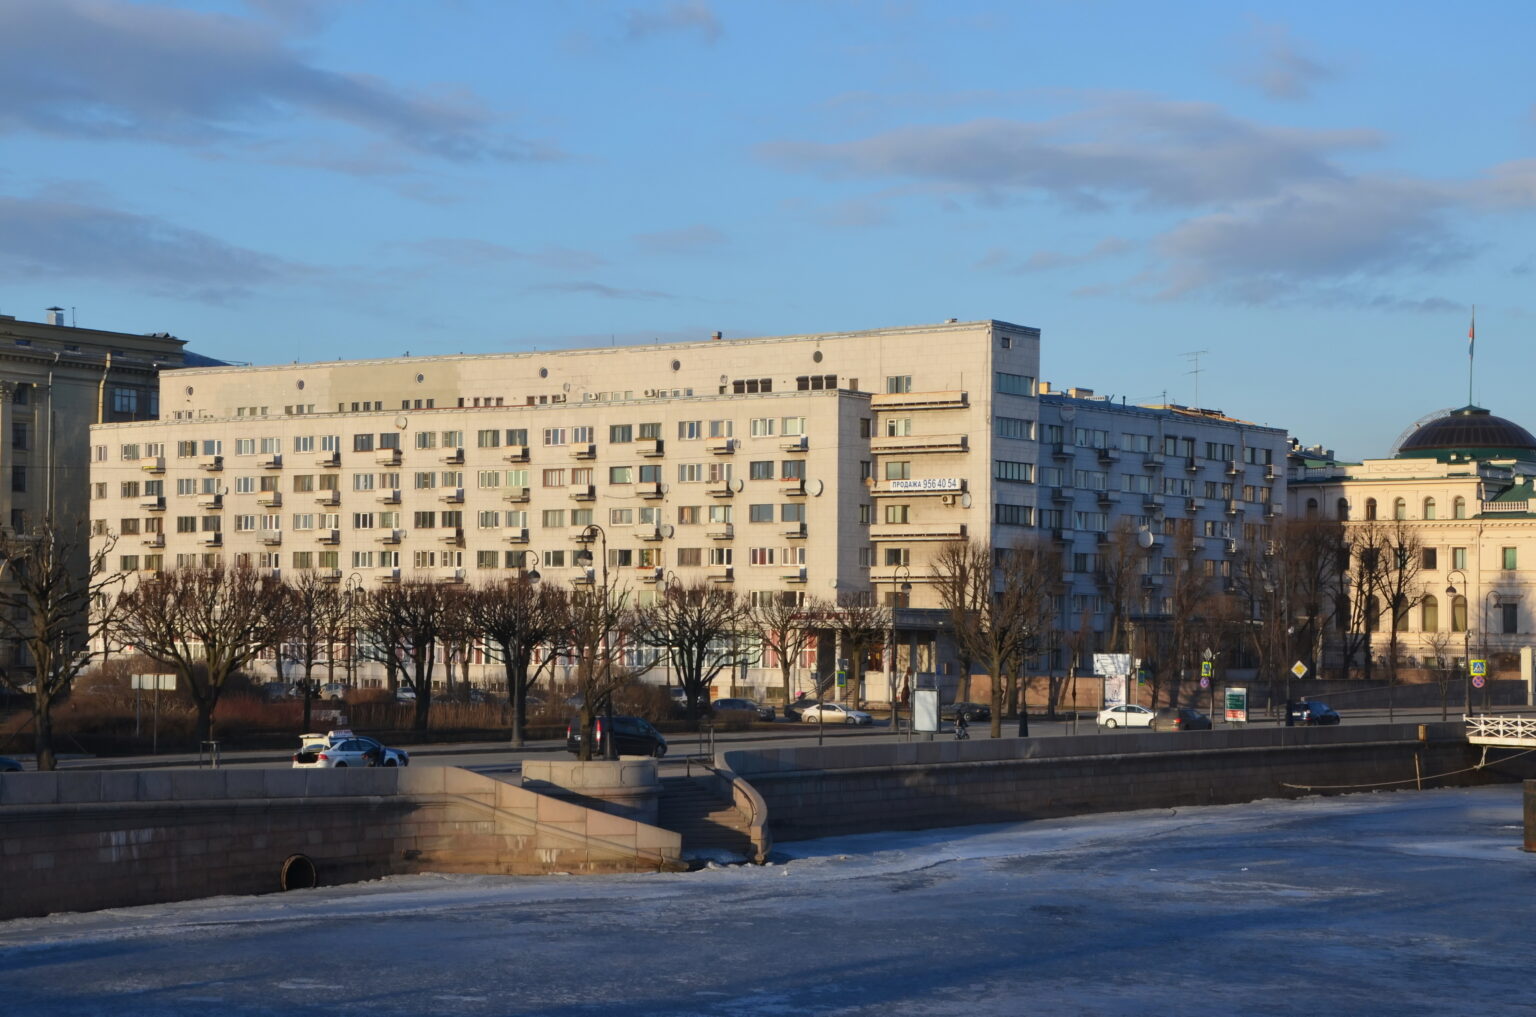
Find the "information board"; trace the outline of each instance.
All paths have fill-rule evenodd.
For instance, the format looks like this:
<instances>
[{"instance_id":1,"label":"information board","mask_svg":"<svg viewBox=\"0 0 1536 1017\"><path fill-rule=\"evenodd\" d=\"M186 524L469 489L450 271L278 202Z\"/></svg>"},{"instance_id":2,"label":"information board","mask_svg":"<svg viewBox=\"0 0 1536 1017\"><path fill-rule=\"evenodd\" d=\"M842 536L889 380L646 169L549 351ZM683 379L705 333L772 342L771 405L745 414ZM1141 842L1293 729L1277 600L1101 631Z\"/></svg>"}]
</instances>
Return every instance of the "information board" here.
<instances>
[{"instance_id":1,"label":"information board","mask_svg":"<svg viewBox=\"0 0 1536 1017\"><path fill-rule=\"evenodd\" d=\"M1248 723L1248 696L1246 688L1238 687L1228 687L1225 691L1224 701L1225 709L1224 714L1226 722L1233 723Z\"/></svg>"}]
</instances>

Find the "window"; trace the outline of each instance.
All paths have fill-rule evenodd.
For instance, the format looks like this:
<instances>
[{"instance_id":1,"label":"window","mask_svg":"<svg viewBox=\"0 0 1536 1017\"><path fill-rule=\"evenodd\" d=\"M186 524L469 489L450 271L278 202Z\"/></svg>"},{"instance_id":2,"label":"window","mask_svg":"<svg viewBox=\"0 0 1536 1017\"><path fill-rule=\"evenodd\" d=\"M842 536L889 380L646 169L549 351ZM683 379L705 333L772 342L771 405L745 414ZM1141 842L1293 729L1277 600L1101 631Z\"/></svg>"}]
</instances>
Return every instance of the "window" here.
<instances>
[{"instance_id":1,"label":"window","mask_svg":"<svg viewBox=\"0 0 1536 1017\"><path fill-rule=\"evenodd\" d=\"M197 445L196 441L178 441L176 444L178 458L187 458L196 456L197 452ZM102 454L98 458L98 460L105 460L105 446L98 447Z\"/></svg>"},{"instance_id":2,"label":"window","mask_svg":"<svg viewBox=\"0 0 1536 1017\"><path fill-rule=\"evenodd\" d=\"M314 529L315 517L313 513L295 513L292 517L292 525L294 530L310 530Z\"/></svg>"},{"instance_id":3,"label":"window","mask_svg":"<svg viewBox=\"0 0 1536 1017\"><path fill-rule=\"evenodd\" d=\"M711 566L730 566L733 562L733 549L729 547L714 546L709 549L708 559Z\"/></svg>"},{"instance_id":4,"label":"window","mask_svg":"<svg viewBox=\"0 0 1536 1017\"><path fill-rule=\"evenodd\" d=\"M867 526L872 523L873 513L873 506L869 504L860 504L858 507L858 521L861 526Z\"/></svg>"},{"instance_id":5,"label":"window","mask_svg":"<svg viewBox=\"0 0 1536 1017\"><path fill-rule=\"evenodd\" d=\"M366 434L354 434L353 439L353 451L358 452L365 452L372 451L374 446L373 443L374 439L372 433Z\"/></svg>"},{"instance_id":6,"label":"window","mask_svg":"<svg viewBox=\"0 0 1536 1017\"><path fill-rule=\"evenodd\" d=\"M704 474L703 464L698 463L683 463L678 465L678 481L683 483L696 482L702 482Z\"/></svg>"},{"instance_id":7,"label":"window","mask_svg":"<svg viewBox=\"0 0 1536 1017\"><path fill-rule=\"evenodd\" d=\"M638 476L640 483L660 483L662 479L662 467L658 464L648 464L639 467Z\"/></svg>"},{"instance_id":8,"label":"window","mask_svg":"<svg viewBox=\"0 0 1536 1017\"><path fill-rule=\"evenodd\" d=\"M1365 519L1368 521L1377 520L1377 503L1375 498L1367 498L1365 506Z\"/></svg>"},{"instance_id":9,"label":"window","mask_svg":"<svg viewBox=\"0 0 1536 1017\"><path fill-rule=\"evenodd\" d=\"M561 468L554 468L542 470L542 486L547 488L562 487L566 485L566 470Z\"/></svg>"},{"instance_id":10,"label":"window","mask_svg":"<svg viewBox=\"0 0 1536 1017\"><path fill-rule=\"evenodd\" d=\"M677 566L682 567L696 567L702 564L702 548L678 548L677 553Z\"/></svg>"},{"instance_id":11,"label":"window","mask_svg":"<svg viewBox=\"0 0 1536 1017\"><path fill-rule=\"evenodd\" d=\"M726 438L733 436L733 421L727 420L712 420L708 422L708 437L713 438Z\"/></svg>"},{"instance_id":12,"label":"window","mask_svg":"<svg viewBox=\"0 0 1536 1017\"><path fill-rule=\"evenodd\" d=\"M609 523L615 525L629 525L633 523L633 509L627 508L612 508L610 511Z\"/></svg>"},{"instance_id":13,"label":"window","mask_svg":"<svg viewBox=\"0 0 1536 1017\"><path fill-rule=\"evenodd\" d=\"M1452 569L1460 569L1465 570L1467 566L1467 548L1463 547L1453 547L1451 550L1451 565Z\"/></svg>"},{"instance_id":14,"label":"window","mask_svg":"<svg viewBox=\"0 0 1536 1017\"><path fill-rule=\"evenodd\" d=\"M369 512L352 514L352 527L355 529L371 529L375 527L375 517L373 513Z\"/></svg>"},{"instance_id":15,"label":"window","mask_svg":"<svg viewBox=\"0 0 1536 1017\"><path fill-rule=\"evenodd\" d=\"M486 489L501 487L502 474L501 470L482 470L477 472L477 486L481 489Z\"/></svg>"},{"instance_id":16,"label":"window","mask_svg":"<svg viewBox=\"0 0 1536 1017\"><path fill-rule=\"evenodd\" d=\"M708 521L712 524L729 524L733 522L733 506L716 504L708 506Z\"/></svg>"},{"instance_id":17,"label":"window","mask_svg":"<svg viewBox=\"0 0 1536 1017\"><path fill-rule=\"evenodd\" d=\"M749 549L749 562L751 566L771 566L776 564L775 547L754 547Z\"/></svg>"},{"instance_id":18,"label":"window","mask_svg":"<svg viewBox=\"0 0 1536 1017\"><path fill-rule=\"evenodd\" d=\"M1034 467L1031 463L998 460L994 461L994 478L998 480L1028 483L1033 482L1033 471ZM1104 478L1106 474L1098 473L1097 477ZM1096 489L1103 490L1102 486Z\"/></svg>"},{"instance_id":19,"label":"window","mask_svg":"<svg viewBox=\"0 0 1536 1017\"><path fill-rule=\"evenodd\" d=\"M884 550L883 561L884 565L888 567L910 566L910 549L904 548L887 548Z\"/></svg>"},{"instance_id":20,"label":"window","mask_svg":"<svg viewBox=\"0 0 1536 1017\"><path fill-rule=\"evenodd\" d=\"M699 521L699 506L678 506L678 525L696 525Z\"/></svg>"},{"instance_id":21,"label":"window","mask_svg":"<svg viewBox=\"0 0 1536 1017\"><path fill-rule=\"evenodd\" d=\"M777 422L776 418L753 418L750 422L750 437L770 437L775 435Z\"/></svg>"},{"instance_id":22,"label":"window","mask_svg":"<svg viewBox=\"0 0 1536 1017\"><path fill-rule=\"evenodd\" d=\"M528 430L525 428L508 428L506 431L506 444L509 446L526 446L528 443Z\"/></svg>"},{"instance_id":23,"label":"window","mask_svg":"<svg viewBox=\"0 0 1536 1017\"><path fill-rule=\"evenodd\" d=\"M756 480L772 480L774 476L774 461L768 461L750 461L749 466L749 479Z\"/></svg>"},{"instance_id":24,"label":"window","mask_svg":"<svg viewBox=\"0 0 1536 1017\"><path fill-rule=\"evenodd\" d=\"M139 497L139 483L136 481L125 481L120 484L121 489L120 496L126 499L131 499Z\"/></svg>"},{"instance_id":25,"label":"window","mask_svg":"<svg viewBox=\"0 0 1536 1017\"><path fill-rule=\"evenodd\" d=\"M482 429L477 431L477 447L484 448L492 448L499 447L501 435L500 429Z\"/></svg>"},{"instance_id":26,"label":"window","mask_svg":"<svg viewBox=\"0 0 1536 1017\"><path fill-rule=\"evenodd\" d=\"M11 472L11 490L14 492L24 492L27 490L26 473L26 467L22 466L13 466Z\"/></svg>"},{"instance_id":27,"label":"window","mask_svg":"<svg viewBox=\"0 0 1536 1017\"><path fill-rule=\"evenodd\" d=\"M1506 634L1516 634L1518 630L1518 605L1511 603L1499 604L1501 620L1501 633Z\"/></svg>"},{"instance_id":28,"label":"window","mask_svg":"<svg viewBox=\"0 0 1536 1017\"><path fill-rule=\"evenodd\" d=\"M434 449L437 445L437 432L425 431L416 432L415 439L415 447L418 449Z\"/></svg>"},{"instance_id":29,"label":"window","mask_svg":"<svg viewBox=\"0 0 1536 1017\"><path fill-rule=\"evenodd\" d=\"M369 491L375 489L375 476L371 473L361 473L353 475L353 489L356 491Z\"/></svg>"},{"instance_id":30,"label":"window","mask_svg":"<svg viewBox=\"0 0 1536 1017\"><path fill-rule=\"evenodd\" d=\"M1436 505L1435 498L1425 498L1423 502L1423 513L1422 518L1428 520L1432 520L1436 518Z\"/></svg>"},{"instance_id":31,"label":"window","mask_svg":"<svg viewBox=\"0 0 1536 1017\"><path fill-rule=\"evenodd\" d=\"M805 476L805 462L801 460L781 461L781 478L787 480L803 480Z\"/></svg>"},{"instance_id":32,"label":"window","mask_svg":"<svg viewBox=\"0 0 1536 1017\"><path fill-rule=\"evenodd\" d=\"M995 522L1000 525L1033 526L1033 507L1004 504L999 503L995 507Z\"/></svg>"},{"instance_id":33,"label":"window","mask_svg":"<svg viewBox=\"0 0 1536 1017\"><path fill-rule=\"evenodd\" d=\"M413 515L413 524L415 529L424 529L435 528L436 524L436 511L416 511Z\"/></svg>"},{"instance_id":34,"label":"window","mask_svg":"<svg viewBox=\"0 0 1536 1017\"><path fill-rule=\"evenodd\" d=\"M885 436L890 437L903 437L912 435L912 418L888 418L885 422Z\"/></svg>"},{"instance_id":35,"label":"window","mask_svg":"<svg viewBox=\"0 0 1536 1017\"><path fill-rule=\"evenodd\" d=\"M901 480L910 479L910 461L894 461L888 460L884 463L886 480Z\"/></svg>"},{"instance_id":36,"label":"window","mask_svg":"<svg viewBox=\"0 0 1536 1017\"><path fill-rule=\"evenodd\" d=\"M1435 570L1437 567L1437 548L1424 548L1422 555L1423 568L1427 570Z\"/></svg>"},{"instance_id":37,"label":"window","mask_svg":"<svg viewBox=\"0 0 1536 1017\"><path fill-rule=\"evenodd\" d=\"M565 428L545 428L543 431L543 446L558 446L567 444L567 433Z\"/></svg>"},{"instance_id":38,"label":"window","mask_svg":"<svg viewBox=\"0 0 1536 1017\"><path fill-rule=\"evenodd\" d=\"M1394 500L1393 509L1393 519L1399 521L1407 519L1406 499L1399 497Z\"/></svg>"},{"instance_id":39,"label":"window","mask_svg":"<svg viewBox=\"0 0 1536 1017\"><path fill-rule=\"evenodd\" d=\"M749 504L749 522L756 523L771 523L774 519L774 504Z\"/></svg>"},{"instance_id":40,"label":"window","mask_svg":"<svg viewBox=\"0 0 1536 1017\"><path fill-rule=\"evenodd\" d=\"M561 528L565 526L566 513L563 509L543 510L541 520L541 526L548 528Z\"/></svg>"},{"instance_id":41,"label":"window","mask_svg":"<svg viewBox=\"0 0 1536 1017\"><path fill-rule=\"evenodd\" d=\"M1034 440L1034 422L1028 419L999 416L995 418L995 435L1000 438L1005 438L1023 440Z\"/></svg>"},{"instance_id":42,"label":"window","mask_svg":"<svg viewBox=\"0 0 1536 1017\"><path fill-rule=\"evenodd\" d=\"M633 473L634 471L632 466L615 466L609 468L608 482L611 484L629 484L633 482Z\"/></svg>"},{"instance_id":43,"label":"window","mask_svg":"<svg viewBox=\"0 0 1536 1017\"><path fill-rule=\"evenodd\" d=\"M609 442L615 444L632 442L633 438L633 425L627 424L611 425L609 431Z\"/></svg>"},{"instance_id":44,"label":"window","mask_svg":"<svg viewBox=\"0 0 1536 1017\"><path fill-rule=\"evenodd\" d=\"M1517 561L1517 549L1514 547L1503 547L1501 557L1502 561L1501 568L1504 570L1514 570L1518 568Z\"/></svg>"},{"instance_id":45,"label":"window","mask_svg":"<svg viewBox=\"0 0 1536 1017\"><path fill-rule=\"evenodd\" d=\"M312 492L315 488L314 479L314 475L295 475L293 478L293 491L301 493Z\"/></svg>"},{"instance_id":46,"label":"window","mask_svg":"<svg viewBox=\"0 0 1536 1017\"><path fill-rule=\"evenodd\" d=\"M292 443L294 453L309 453L314 451L314 440L313 436L295 436Z\"/></svg>"},{"instance_id":47,"label":"window","mask_svg":"<svg viewBox=\"0 0 1536 1017\"><path fill-rule=\"evenodd\" d=\"M661 428L662 426L660 422L651 422L638 425L637 437L642 440L659 440L661 437Z\"/></svg>"},{"instance_id":48,"label":"window","mask_svg":"<svg viewBox=\"0 0 1536 1017\"><path fill-rule=\"evenodd\" d=\"M782 522L803 523L806 518L806 506L802 503L783 503L780 507L780 518Z\"/></svg>"},{"instance_id":49,"label":"window","mask_svg":"<svg viewBox=\"0 0 1536 1017\"><path fill-rule=\"evenodd\" d=\"M1453 519L1467 519L1466 499L1460 495L1453 499Z\"/></svg>"},{"instance_id":50,"label":"window","mask_svg":"<svg viewBox=\"0 0 1536 1017\"><path fill-rule=\"evenodd\" d=\"M1420 605L1421 616L1420 621L1420 631L1429 632L1437 631L1439 626L1438 609L1438 599L1433 595L1426 595Z\"/></svg>"},{"instance_id":51,"label":"window","mask_svg":"<svg viewBox=\"0 0 1536 1017\"><path fill-rule=\"evenodd\" d=\"M1458 595L1453 597L1452 602L1451 628L1452 632L1467 632L1467 600L1465 596Z\"/></svg>"},{"instance_id":52,"label":"window","mask_svg":"<svg viewBox=\"0 0 1536 1017\"><path fill-rule=\"evenodd\" d=\"M912 380L911 376L887 376L885 392L890 394L901 393L910 393L912 390Z\"/></svg>"},{"instance_id":53,"label":"window","mask_svg":"<svg viewBox=\"0 0 1536 1017\"><path fill-rule=\"evenodd\" d=\"M801 416L781 417L781 433L786 436L797 436L805 434L805 417Z\"/></svg>"},{"instance_id":54,"label":"window","mask_svg":"<svg viewBox=\"0 0 1536 1017\"><path fill-rule=\"evenodd\" d=\"M996 372L996 389L999 393L1024 396L1034 396L1034 377L1003 372Z\"/></svg>"},{"instance_id":55,"label":"window","mask_svg":"<svg viewBox=\"0 0 1536 1017\"><path fill-rule=\"evenodd\" d=\"M733 475L732 463L711 462L707 464L706 473L707 482L714 484L720 484L729 483Z\"/></svg>"},{"instance_id":56,"label":"window","mask_svg":"<svg viewBox=\"0 0 1536 1017\"><path fill-rule=\"evenodd\" d=\"M691 421L682 421L678 422L678 438L681 440L695 440L701 438L701 421L695 420Z\"/></svg>"},{"instance_id":57,"label":"window","mask_svg":"<svg viewBox=\"0 0 1536 1017\"><path fill-rule=\"evenodd\" d=\"M457 448L463 446L463 432L456 430L442 431L441 438L443 448Z\"/></svg>"},{"instance_id":58,"label":"window","mask_svg":"<svg viewBox=\"0 0 1536 1017\"><path fill-rule=\"evenodd\" d=\"M909 506L904 504L887 504L884 508L884 522L888 524L904 524L909 522Z\"/></svg>"}]
</instances>

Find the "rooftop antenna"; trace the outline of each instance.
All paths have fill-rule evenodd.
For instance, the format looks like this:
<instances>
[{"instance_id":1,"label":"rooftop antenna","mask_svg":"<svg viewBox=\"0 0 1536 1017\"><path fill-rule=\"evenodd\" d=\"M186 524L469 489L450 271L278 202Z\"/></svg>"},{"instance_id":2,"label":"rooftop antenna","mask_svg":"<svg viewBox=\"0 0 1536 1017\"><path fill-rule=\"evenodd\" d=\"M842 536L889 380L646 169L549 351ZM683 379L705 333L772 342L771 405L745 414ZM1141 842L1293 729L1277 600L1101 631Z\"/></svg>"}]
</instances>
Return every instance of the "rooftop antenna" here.
<instances>
[{"instance_id":1,"label":"rooftop antenna","mask_svg":"<svg viewBox=\"0 0 1536 1017\"><path fill-rule=\"evenodd\" d=\"M1197 410L1201 405L1199 395L1199 377L1202 372L1199 359L1203 355L1208 355L1210 351L1204 350L1183 353L1181 355L1193 363L1193 369L1185 373L1194 375L1194 400L1193 405Z\"/></svg>"}]
</instances>

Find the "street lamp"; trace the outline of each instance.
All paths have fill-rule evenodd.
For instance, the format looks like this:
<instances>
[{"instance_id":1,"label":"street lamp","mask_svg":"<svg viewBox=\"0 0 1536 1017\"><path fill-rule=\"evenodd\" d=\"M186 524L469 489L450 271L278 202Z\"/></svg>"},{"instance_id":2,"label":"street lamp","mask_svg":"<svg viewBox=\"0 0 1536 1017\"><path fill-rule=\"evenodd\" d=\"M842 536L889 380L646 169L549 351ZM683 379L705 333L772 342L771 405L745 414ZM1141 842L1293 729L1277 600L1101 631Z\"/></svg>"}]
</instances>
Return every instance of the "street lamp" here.
<instances>
[{"instance_id":1,"label":"street lamp","mask_svg":"<svg viewBox=\"0 0 1536 1017\"><path fill-rule=\"evenodd\" d=\"M1471 715L1470 635L1469 619L1464 611L1463 620L1464 642L1464 656L1463 660L1465 691L1465 715ZM1450 571L1447 576L1449 584L1446 588L1446 594L1451 600L1451 619L1454 628L1455 610L1455 598L1457 594L1457 586L1450 580L1459 575L1464 588L1468 582L1464 571L1458 568Z\"/></svg>"},{"instance_id":2,"label":"street lamp","mask_svg":"<svg viewBox=\"0 0 1536 1017\"><path fill-rule=\"evenodd\" d=\"M892 573L893 595L891 614L890 664L888 672L888 683L891 707L892 727L893 732L899 730L899 704L898 700L896 670L898 665L897 622L897 610L909 602L912 585L910 581L910 568L905 564L898 564ZM911 662L909 657L909 672Z\"/></svg>"},{"instance_id":3,"label":"street lamp","mask_svg":"<svg viewBox=\"0 0 1536 1017\"><path fill-rule=\"evenodd\" d=\"M606 621L609 604L609 581L606 533L601 525L593 523L586 526L577 539L584 545L573 556L575 561L587 567L593 563L591 544L594 539L599 540L602 554L601 576L602 613L598 616L604 621L605 629L600 638L606 644L610 634L606 631ZM604 646L602 666L602 684L604 691L604 715L607 725L608 737L604 746L604 758L610 760L617 759L616 741L614 736L611 679L611 666L612 646Z\"/></svg>"},{"instance_id":4,"label":"street lamp","mask_svg":"<svg viewBox=\"0 0 1536 1017\"><path fill-rule=\"evenodd\" d=\"M348 686L356 689L356 649L355 612L356 602L361 593L363 578L359 572L352 572L346 582L347 652Z\"/></svg>"}]
</instances>

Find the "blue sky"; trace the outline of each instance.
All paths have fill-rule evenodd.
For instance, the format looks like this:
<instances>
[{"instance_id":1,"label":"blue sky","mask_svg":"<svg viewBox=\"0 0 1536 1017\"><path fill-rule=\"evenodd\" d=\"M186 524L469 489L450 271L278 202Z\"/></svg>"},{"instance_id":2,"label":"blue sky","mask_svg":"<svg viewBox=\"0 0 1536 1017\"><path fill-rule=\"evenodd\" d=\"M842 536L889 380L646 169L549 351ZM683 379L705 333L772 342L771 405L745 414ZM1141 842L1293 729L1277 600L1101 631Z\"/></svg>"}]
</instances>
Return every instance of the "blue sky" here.
<instances>
[{"instance_id":1,"label":"blue sky","mask_svg":"<svg viewBox=\"0 0 1536 1017\"><path fill-rule=\"evenodd\" d=\"M1043 328L1042 378L1138 400L1195 400L1189 352L1202 350L1199 401L1357 456L1382 454L1414 418L1466 402L1466 332L1473 303L1479 320L1477 401L1536 430L1523 378L1536 325L1536 74L1527 55L1536 15L1530 3L868 2L397 0L3 0L0 28L0 311L36 321L54 303L71 309L80 326L175 333L207 355L254 362L521 349L837 330L994 316Z\"/></svg>"}]
</instances>

